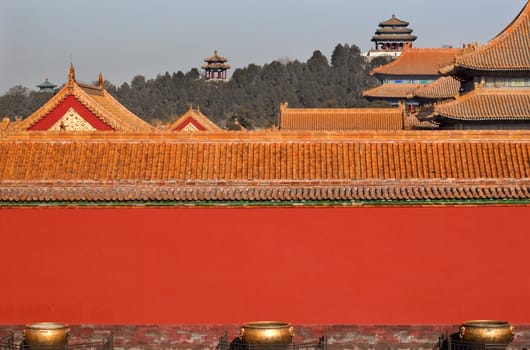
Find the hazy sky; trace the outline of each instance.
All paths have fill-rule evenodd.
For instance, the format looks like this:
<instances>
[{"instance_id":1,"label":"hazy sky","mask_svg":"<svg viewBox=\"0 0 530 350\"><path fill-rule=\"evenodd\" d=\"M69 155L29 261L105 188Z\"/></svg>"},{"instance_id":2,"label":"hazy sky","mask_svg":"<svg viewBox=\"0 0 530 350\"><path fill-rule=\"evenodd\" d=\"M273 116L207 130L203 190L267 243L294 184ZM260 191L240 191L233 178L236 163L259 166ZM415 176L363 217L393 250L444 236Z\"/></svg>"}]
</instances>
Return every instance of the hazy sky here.
<instances>
[{"instance_id":1,"label":"hazy sky","mask_svg":"<svg viewBox=\"0 0 530 350\"><path fill-rule=\"evenodd\" d=\"M317 48L329 57L337 43L355 44L365 51L371 47L371 38L379 23L395 14L398 18L407 20L418 39L414 46L421 47L459 46L466 42L484 43L497 35L519 12L528 0L259 0L89 0L0 0L0 95L18 83L32 89L46 78L59 85L66 81L71 57L76 68L76 78L86 82L96 81L100 70L106 79L117 85L130 81L134 75L142 74L150 79L166 72L187 71L202 64L202 60L216 50L228 59L233 68L243 67L250 63L262 64L284 57L306 61Z\"/></svg>"}]
</instances>

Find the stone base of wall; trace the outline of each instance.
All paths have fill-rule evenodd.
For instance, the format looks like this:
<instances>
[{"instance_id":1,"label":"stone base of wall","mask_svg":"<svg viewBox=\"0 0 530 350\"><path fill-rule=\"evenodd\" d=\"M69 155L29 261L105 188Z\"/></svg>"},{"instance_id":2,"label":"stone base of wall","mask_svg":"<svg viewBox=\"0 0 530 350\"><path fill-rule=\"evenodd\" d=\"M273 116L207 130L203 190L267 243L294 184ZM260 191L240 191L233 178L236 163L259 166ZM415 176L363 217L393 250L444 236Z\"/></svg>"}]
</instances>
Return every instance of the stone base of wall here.
<instances>
[{"instance_id":1,"label":"stone base of wall","mask_svg":"<svg viewBox=\"0 0 530 350\"><path fill-rule=\"evenodd\" d=\"M239 325L71 325L71 343L95 341L103 339L113 333L115 350L134 350L138 349L153 350L213 350L223 335L227 334L229 341L239 335ZM458 325L295 325L295 343L317 341L320 336L326 336L328 350L388 350L392 349L407 350L431 350L436 344L440 335L453 333L458 331ZM522 350L530 348L530 324L526 325L515 325L515 339L509 348ZM23 325L0 326L0 338L12 331L15 335L17 344L21 341Z\"/></svg>"}]
</instances>

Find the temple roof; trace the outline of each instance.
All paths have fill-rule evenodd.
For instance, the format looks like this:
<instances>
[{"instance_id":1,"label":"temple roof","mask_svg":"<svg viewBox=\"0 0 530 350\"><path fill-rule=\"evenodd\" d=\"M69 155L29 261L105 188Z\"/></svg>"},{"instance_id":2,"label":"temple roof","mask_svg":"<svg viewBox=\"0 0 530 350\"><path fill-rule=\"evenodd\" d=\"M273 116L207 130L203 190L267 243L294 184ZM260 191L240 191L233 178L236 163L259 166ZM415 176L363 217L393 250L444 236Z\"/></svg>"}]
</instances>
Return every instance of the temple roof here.
<instances>
[{"instance_id":1,"label":"temple roof","mask_svg":"<svg viewBox=\"0 0 530 350\"><path fill-rule=\"evenodd\" d=\"M391 18L385 21L381 22L380 22L379 26L382 27L390 27L394 26L399 27L405 27L409 25L409 22L398 19L395 15L394 13Z\"/></svg>"},{"instance_id":2,"label":"temple roof","mask_svg":"<svg viewBox=\"0 0 530 350\"><path fill-rule=\"evenodd\" d=\"M435 109L435 116L451 119L480 121L489 120L530 120L530 89L526 88L490 88L476 87L475 89L451 102L437 105Z\"/></svg>"},{"instance_id":3,"label":"temple roof","mask_svg":"<svg viewBox=\"0 0 530 350\"><path fill-rule=\"evenodd\" d=\"M374 98L389 98L406 99L414 90L420 86L419 84L395 84L387 83L368 90L363 91L362 94L363 97Z\"/></svg>"},{"instance_id":4,"label":"temple roof","mask_svg":"<svg viewBox=\"0 0 530 350\"><path fill-rule=\"evenodd\" d=\"M469 52L455 58L452 63L447 65L440 70L445 74L457 74L462 71L468 70L477 71L513 71L526 72L530 71L530 2L528 2L516 18L498 35L486 44L482 46L478 46Z\"/></svg>"},{"instance_id":5,"label":"temple roof","mask_svg":"<svg viewBox=\"0 0 530 350\"><path fill-rule=\"evenodd\" d=\"M24 203L86 201L96 203L104 202L142 203L175 201L181 203L209 202L234 203L263 201L277 206L279 201L321 201L354 202L373 201L409 203L404 201L530 200L530 133L522 131L442 131L336 132L266 132L249 133L181 133L131 134L97 132L90 134L37 134L29 138L27 131L0 136L0 153L4 155L0 164L0 203Z\"/></svg>"},{"instance_id":6,"label":"temple roof","mask_svg":"<svg viewBox=\"0 0 530 350\"><path fill-rule=\"evenodd\" d=\"M440 75L439 70L441 66L453 60L456 55L462 52L462 49L446 48L413 48L406 46L400 56L393 61L382 66L376 68L371 71L371 75L408 75L417 76Z\"/></svg>"},{"instance_id":7,"label":"temple roof","mask_svg":"<svg viewBox=\"0 0 530 350\"><path fill-rule=\"evenodd\" d=\"M371 41L387 41L389 42L396 41L400 42L405 41L414 41L418 38L416 36L407 34L395 34L397 35L389 34L377 34L372 37Z\"/></svg>"},{"instance_id":8,"label":"temple roof","mask_svg":"<svg viewBox=\"0 0 530 350\"><path fill-rule=\"evenodd\" d=\"M166 129L173 131L214 131L221 129L199 110L199 106L195 109L190 105L189 109L182 115L169 125Z\"/></svg>"},{"instance_id":9,"label":"temple roof","mask_svg":"<svg viewBox=\"0 0 530 350\"><path fill-rule=\"evenodd\" d=\"M377 30L376 29L376 34L409 34L413 32L413 30L409 28L403 27L390 28L388 27L384 27Z\"/></svg>"},{"instance_id":10,"label":"temple roof","mask_svg":"<svg viewBox=\"0 0 530 350\"><path fill-rule=\"evenodd\" d=\"M39 87L41 89L53 89L58 86L54 84L50 82L49 82L48 78L45 78L45 81L41 83L38 85L36 86Z\"/></svg>"},{"instance_id":11,"label":"temple roof","mask_svg":"<svg viewBox=\"0 0 530 350\"><path fill-rule=\"evenodd\" d=\"M417 97L425 99L431 99L436 100L454 98L459 95L461 86L461 82L451 76L447 77L441 77L433 82L428 84L423 85L414 90L409 98Z\"/></svg>"},{"instance_id":12,"label":"temple roof","mask_svg":"<svg viewBox=\"0 0 530 350\"><path fill-rule=\"evenodd\" d=\"M224 57L219 55L217 51L218 50L215 50L213 55L208 57L203 60L206 62L227 62L228 60L228 59Z\"/></svg>"},{"instance_id":13,"label":"temple roof","mask_svg":"<svg viewBox=\"0 0 530 350\"><path fill-rule=\"evenodd\" d=\"M100 82L99 86L95 86L78 82L75 79L75 71L73 66L70 67L69 81L48 101L41 107L31 115L14 126L13 129L24 130L28 130L38 123L42 122L46 118L61 107L68 108L66 105L74 104L81 109L85 109L102 125L106 126L109 130L120 131L153 131L153 127L131 112L111 96L104 88L102 76L99 77Z\"/></svg>"},{"instance_id":14,"label":"temple roof","mask_svg":"<svg viewBox=\"0 0 530 350\"><path fill-rule=\"evenodd\" d=\"M345 131L352 130L403 130L403 116L404 112L402 108L288 108L286 103L281 105L280 116L280 129L285 130L341 130Z\"/></svg>"},{"instance_id":15,"label":"temple roof","mask_svg":"<svg viewBox=\"0 0 530 350\"><path fill-rule=\"evenodd\" d=\"M209 63L201 65L202 70L203 69L208 69L206 68L213 69L229 69L232 67L228 64L222 63Z\"/></svg>"}]
</instances>

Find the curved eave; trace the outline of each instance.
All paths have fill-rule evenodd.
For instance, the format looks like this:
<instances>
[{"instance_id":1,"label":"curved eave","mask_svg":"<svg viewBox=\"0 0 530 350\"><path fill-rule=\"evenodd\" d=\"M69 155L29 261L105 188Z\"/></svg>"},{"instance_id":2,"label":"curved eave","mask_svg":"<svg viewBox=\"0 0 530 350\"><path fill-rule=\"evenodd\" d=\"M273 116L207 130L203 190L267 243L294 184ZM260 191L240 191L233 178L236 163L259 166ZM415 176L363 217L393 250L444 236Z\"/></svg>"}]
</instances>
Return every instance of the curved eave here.
<instances>
[{"instance_id":1,"label":"curved eave","mask_svg":"<svg viewBox=\"0 0 530 350\"><path fill-rule=\"evenodd\" d=\"M495 117L478 117L470 116L470 117L458 115L452 115L444 113L439 112L435 112L433 115L436 117L442 117L448 119L462 121L530 121L530 117L501 117L497 116Z\"/></svg>"},{"instance_id":2,"label":"curved eave","mask_svg":"<svg viewBox=\"0 0 530 350\"><path fill-rule=\"evenodd\" d=\"M415 41L418 37L413 35L407 36L403 36L381 35L379 36L377 35L372 37L371 41L375 42L378 41Z\"/></svg>"}]
</instances>

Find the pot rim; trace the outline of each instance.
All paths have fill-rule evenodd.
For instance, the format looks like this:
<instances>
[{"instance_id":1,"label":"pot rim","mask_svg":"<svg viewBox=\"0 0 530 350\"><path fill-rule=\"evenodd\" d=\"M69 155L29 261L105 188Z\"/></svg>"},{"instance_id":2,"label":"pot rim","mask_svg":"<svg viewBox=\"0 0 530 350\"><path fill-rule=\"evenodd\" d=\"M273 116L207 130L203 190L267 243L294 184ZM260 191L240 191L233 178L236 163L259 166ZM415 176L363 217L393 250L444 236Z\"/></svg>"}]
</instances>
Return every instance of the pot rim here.
<instances>
[{"instance_id":1,"label":"pot rim","mask_svg":"<svg viewBox=\"0 0 530 350\"><path fill-rule=\"evenodd\" d=\"M244 328L254 328L258 329L271 328L284 328L289 327L292 325L290 323L279 321L254 321L252 322L248 322L244 324L243 325Z\"/></svg>"},{"instance_id":2,"label":"pot rim","mask_svg":"<svg viewBox=\"0 0 530 350\"><path fill-rule=\"evenodd\" d=\"M52 322L39 322L37 323L26 324L24 328L39 330L51 330L67 328L69 326L68 325L64 323Z\"/></svg>"},{"instance_id":3,"label":"pot rim","mask_svg":"<svg viewBox=\"0 0 530 350\"><path fill-rule=\"evenodd\" d=\"M470 320L462 323L462 326L469 327L484 327L501 328L509 326L512 324L508 321L498 320Z\"/></svg>"}]
</instances>

